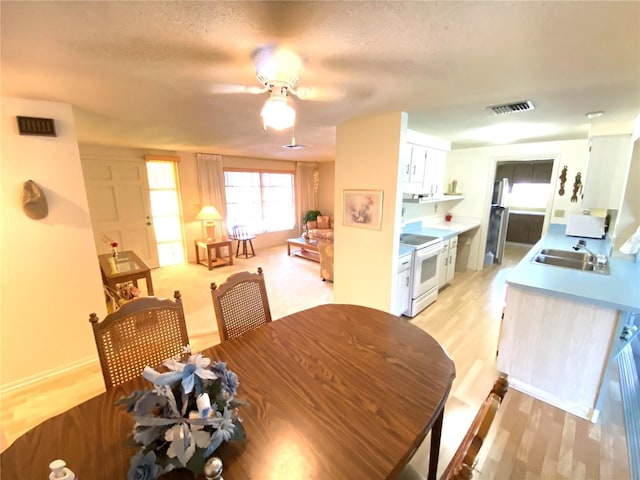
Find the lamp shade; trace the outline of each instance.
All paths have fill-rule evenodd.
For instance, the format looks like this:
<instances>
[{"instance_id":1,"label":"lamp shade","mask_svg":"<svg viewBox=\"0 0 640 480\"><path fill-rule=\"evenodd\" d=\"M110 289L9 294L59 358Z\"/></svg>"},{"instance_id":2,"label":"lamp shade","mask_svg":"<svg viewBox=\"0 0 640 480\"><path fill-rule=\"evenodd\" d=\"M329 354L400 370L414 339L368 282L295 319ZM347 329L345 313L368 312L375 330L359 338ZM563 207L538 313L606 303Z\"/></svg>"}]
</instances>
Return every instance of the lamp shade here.
<instances>
[{"instance_id":1,"label":"lamp shade","mask_svg":"<svg viewBox=\"0 0 640 480\"><path fill-rule=\"evenodd\" d=\"M208 241L212 241L216 239L215 224L214 222L222 220L222 217L215 207L206 205L201 208L196 217L196 221L197 220L203 221Z\"/></svg>"},{"instance_id":2,"label":"lamp shade","mask_svg":"<svg viewBox=\"0 0 640 480\"><path fill-rule=\"evenodd\" d=\"M265 103L261 112L264 128L270 127L277 130L281 130L292 127L294 125L296 114L295 110L287 103L287 97L279 95L272 95Z\"/></svg>"},{"instance_id":3,"label":"lamp shade","mask_svg":"<svg viewBox=\"0 0 640 480\"><path fill-rule=\"evenodd\" d=\"M222 220L222 217L215 207L206 205L208 206L203 206L196 216L196 220L209 222L214 221Z\"/></svg>"}]
</instances>

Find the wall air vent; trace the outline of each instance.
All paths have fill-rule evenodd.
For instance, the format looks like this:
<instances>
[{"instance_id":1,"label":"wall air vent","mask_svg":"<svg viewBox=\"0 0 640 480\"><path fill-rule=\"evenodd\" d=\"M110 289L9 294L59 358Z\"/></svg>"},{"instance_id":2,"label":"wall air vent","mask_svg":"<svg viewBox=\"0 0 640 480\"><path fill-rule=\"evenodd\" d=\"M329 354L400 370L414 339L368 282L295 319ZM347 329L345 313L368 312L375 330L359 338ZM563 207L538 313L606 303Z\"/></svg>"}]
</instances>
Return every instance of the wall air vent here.
<instances>
[{"instance_id":1,"label":"wall air vent","mask_svg":"<svg viewBox=\"0 0 640 480\"><path fill-rule=\"evenodd\" d=\"M55 125L53 119L21 116L17 116L18 127L20 135L28 135L47 136L56 137Z\"/></svg>"},{"instance_id":2,"label":"wall air vent","mask_svg":"<svg viewBox=\"0 0 640 480\"><path fill-rule=\"evenodd\" d=\"M527 100L527 101L492 106L486 107L490 110L496 115L502 115L510 113L531 110L535 108L531 101Z\"/></svg>"}]
</instances>

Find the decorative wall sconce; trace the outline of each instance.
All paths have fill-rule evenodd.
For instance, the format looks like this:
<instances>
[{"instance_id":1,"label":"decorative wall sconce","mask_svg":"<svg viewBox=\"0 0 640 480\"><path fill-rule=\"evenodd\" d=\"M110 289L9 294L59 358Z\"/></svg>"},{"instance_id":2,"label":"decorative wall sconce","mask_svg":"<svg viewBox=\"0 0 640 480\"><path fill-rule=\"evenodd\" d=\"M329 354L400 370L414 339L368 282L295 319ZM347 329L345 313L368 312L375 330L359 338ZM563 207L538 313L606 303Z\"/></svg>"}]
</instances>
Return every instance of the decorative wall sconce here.
<instances>
[{"instance_id":1,"label":"decorative wall sconce","mask_svg":"<svg viewBox=\"0 0 640 480\"><path fill-rule=\"evenodd\" d=\"M29 180L23 183L23 191L22 198L23 210L28 217L35 220L45 218L48 214L48 204L44 192L36 183L31 180Z\"/></svg>"},{"instance_id":2,"label":"decorative wall sconce","mask_svg":"<svg viewBox=\"0 0 640 480\"><path fill-rule=\"evenodd\" d=\"M568 167L565 165L562 170L561 174L559 177L560 181L561 179L559 193L558 191L559 196L563 196L565 193L565 185L567 178L567 173Z\"/></svg>"}]
</instances>

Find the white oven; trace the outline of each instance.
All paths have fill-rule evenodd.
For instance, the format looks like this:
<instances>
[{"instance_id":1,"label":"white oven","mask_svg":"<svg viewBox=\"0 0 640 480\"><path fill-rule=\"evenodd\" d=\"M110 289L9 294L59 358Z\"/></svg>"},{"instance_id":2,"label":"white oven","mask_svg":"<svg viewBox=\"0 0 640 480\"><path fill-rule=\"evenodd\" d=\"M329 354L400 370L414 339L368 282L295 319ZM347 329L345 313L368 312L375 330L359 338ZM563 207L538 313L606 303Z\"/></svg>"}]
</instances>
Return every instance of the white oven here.
<instances>
[{"instance_id":1,"label":"white oven","mask_svg":"<svg viewBox=\"0 0 640 480\"><path fill-rule=\"evenodd\" d=\"M442 239L439 237L432 237L423 235L409 234L401 234L401 244L410 245L414 247L411 275L411 297L409 309L403 314L412 318L436 300L438 295L438 259L442 246Z\"/></svg>"}]
</instances>

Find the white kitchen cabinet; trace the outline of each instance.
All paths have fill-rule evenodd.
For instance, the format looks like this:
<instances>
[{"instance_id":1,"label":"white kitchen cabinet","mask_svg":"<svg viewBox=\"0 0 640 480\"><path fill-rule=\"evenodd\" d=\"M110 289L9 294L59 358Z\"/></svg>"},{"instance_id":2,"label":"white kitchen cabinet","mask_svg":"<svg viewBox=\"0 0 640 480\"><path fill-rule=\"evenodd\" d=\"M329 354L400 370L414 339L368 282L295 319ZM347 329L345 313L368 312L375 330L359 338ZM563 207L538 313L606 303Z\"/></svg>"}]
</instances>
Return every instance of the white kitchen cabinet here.
<instances>
[{"instance_id":1,"label":"white kitchen cabinet","mask_svg":"<svg viewBox=\"0 0 640 480\"><path fill-rule=\"evenodd\" d=\"M442 244L441 250L438 259L437 271L438 279L438 284L439 288L443 288L447 283L447 269L448 265L449 249L449 242L445 239Z\"/></svg>"},{"instance_id":2,"label":"white kitchen cabinet","mask_svg":"<svg viewBox=\"0 0 640 480\"><path fill-rule=\"evenodd\" d=\"M619 209L630 163L631 134L595 136L590 139L590 150L586 175L583 180L582 205L586 208Z\"/></svg>"},{"instance_id":3,"label":"white kitchen cabinet","mask_svg":"<svg viewBox=\"0 0 640 480\"><path fill-rule=\"evenodd\" d=\"M396 282L396 301L395 314L400 315L409 309L410 301L411 266L412 258L412 254L408 254L399 258L398 270Z\"/></svg>"},{"instance_id":4,"label":"white kitchen cabinet","mask_svg":"<svg viewBox=\"0 0 640 480\"><path fill-rule=\"evenodd\" d=\"M455 268L457 253L458 235L449 239L448 259L447 266L446 282L450 283L453 278L455 274Z\"/></svg>"},{"instance_id":5,"label":"white kitchen cabinet","mask_svg":"<svg viewBox=\"0 0 640 480\"><path fill-rule=\"evenodd\" d=\"M444 179L446 163L446 152L441 150L430 148L426 148L426 159L424 175L423 188L426 193L430 195L433 199L437 199L443 196L444 192Z\"/></svg>"},{"instance_id":6,"label":"white kitchen cabinet","mask_svg":"<svg viewBox=\"0 0 640 480\"><path fill-rule=\"evenodd\" d=\"M442 288L451 282L455 274L455 267L457 252L458 236L444 240L438 259L438 280L439 288Z\"/></svg>"},{"instance_id":7,"label":"white kitchen cabinet","mask_svg":"<svg viewBox=\"0 0 640 480\"><path fill-rule=\"evenodd\" d=\"M426 158L427 148L423 146L408 143L405 150L403 168L403 182L405 186L405 191L413 193L419 193L423 191L424 176L425 174Z\"/></svg>"}]
</instances>

